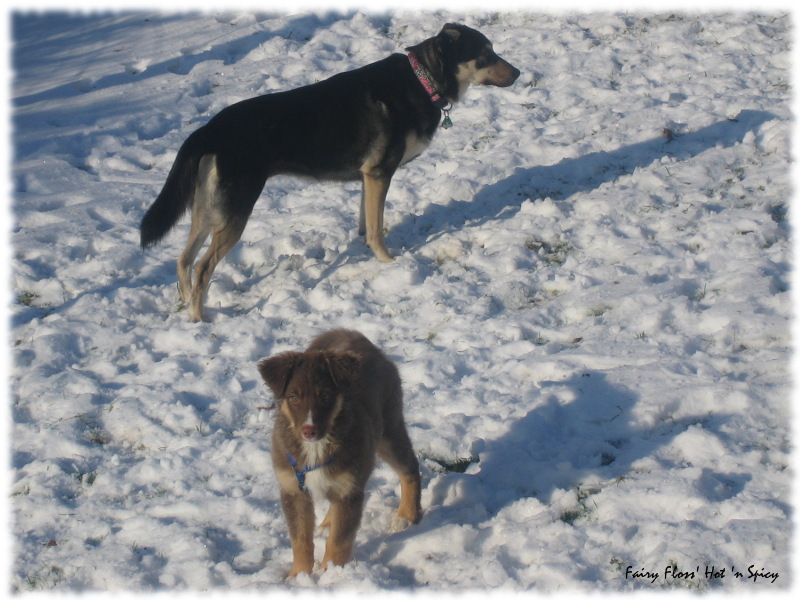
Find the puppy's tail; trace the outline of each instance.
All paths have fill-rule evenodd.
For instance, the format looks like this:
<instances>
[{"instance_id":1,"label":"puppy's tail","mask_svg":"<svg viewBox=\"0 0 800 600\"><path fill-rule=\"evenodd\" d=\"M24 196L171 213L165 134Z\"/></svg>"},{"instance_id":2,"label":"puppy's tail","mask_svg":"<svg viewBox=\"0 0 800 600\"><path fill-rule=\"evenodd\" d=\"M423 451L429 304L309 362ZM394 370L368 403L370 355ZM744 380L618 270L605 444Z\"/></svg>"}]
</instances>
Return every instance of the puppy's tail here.
<instances>
[{"instance_id":1,"label":"puppy's tail","mask_svg":"<svg viewBox=\"0 0 800 600\"><path fill-rule=\"evenodd\" d=\"M143 218L140 225L140 239L141 247L145 249L157 243L176 225L178 221L191 206L193 200L199 168L199 162L203 155L202 145L199 143L202 129L196 131L184 142L179 151L162 190Z\"/></svg>"}]
</instances>

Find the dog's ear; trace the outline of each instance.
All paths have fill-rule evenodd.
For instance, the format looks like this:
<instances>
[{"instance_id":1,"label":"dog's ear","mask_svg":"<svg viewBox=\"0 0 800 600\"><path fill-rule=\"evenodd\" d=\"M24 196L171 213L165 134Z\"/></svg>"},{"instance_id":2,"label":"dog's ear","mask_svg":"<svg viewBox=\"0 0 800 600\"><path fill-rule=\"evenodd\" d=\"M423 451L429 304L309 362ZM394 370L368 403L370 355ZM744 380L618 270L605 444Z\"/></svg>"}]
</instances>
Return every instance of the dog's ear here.
<instances>
[{"instance_id":1,"label":"dog's ear","mask_svg":"<svg viewBox=\"0 0 800 600\"><path fill-rule=\"evenodd\" d=\"M361 359L357 354L350 352L334 352L330 353L325 353L325 363L331 377L335 385L340 389L348 386L353 379L361 365Z\"/></svg>"},{"instance_id":2,"label":"dog's ear","mask_svg":"<svg viewBox=\"0 0 800 600\"><path fill-rule=\"evenodd\" d=\"M446 37L453 41L458 40L461 35L461 30L462 26L454 23L446 23L440 32L437 37Z\"/></svg>"},{"instance_id":3,"label":"dog's ear","mask_svg":"<svg viewBox=\"0 0 800 600\"><path fill-rule=\"evenodd\" d=\"M263 360L258 363L257 367L264 381L274 395L276 399L281 399L284 395L294 369L299 360L302 355L298 352L285 352Z\"/></svg>"}]
</instances>

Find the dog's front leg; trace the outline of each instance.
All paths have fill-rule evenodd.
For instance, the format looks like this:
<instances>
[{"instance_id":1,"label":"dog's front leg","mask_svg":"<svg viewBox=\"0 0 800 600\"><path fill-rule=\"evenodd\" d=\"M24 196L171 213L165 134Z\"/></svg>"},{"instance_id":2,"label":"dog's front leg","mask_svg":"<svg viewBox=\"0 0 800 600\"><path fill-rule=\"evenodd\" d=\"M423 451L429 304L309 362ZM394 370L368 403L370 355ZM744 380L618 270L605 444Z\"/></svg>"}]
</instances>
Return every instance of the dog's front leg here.
<instances>
[{"instance_id":1,"label":"dog's front leg","mask_svg":"<svg viewBox=\"0 0 800 600\"><path fill-rule=\"evenodd\" d=\"M307 493L299 491L293 492L288 492L281 490L281 505L287 520L293 554L293 565L288 577L294 576L301 572L311 573L314 563L313 533L314 527L314 517L313 502Z\"/></svg>"},{"instance_id":2,"label":"dog's front leg","mask_svg":"<svg viewBox=\"0 0 800 600\"><path fill-rule=\"evenodd\" d=\"M360 204L359 217L358 234L361 236L365 236L367 231L366 227L365 206L365 187L363 184L362 186Z\"/></svg>"},{"instance_id":3,"label":"dog's front leg","mask_svg":"<svg viewBox=\"0 0 800 600\"><path fill-rule=\"evenodd\" d=\"M329 564L342 565L349 561L351 557L356 534L361 518L363 508L364 494L360 492L343 498L332 498L327 520L330 518L330 529L322 564L323 568L327 568Z\"/></svg>"},{"instance_id":4,"label":"dog's front leg","mask_svg":"<svg viewBox=\"0 0 800 600\"><path fill-rule=\"evenodd\" d=\"M365 173L363 177L362 206L360 217L359 230L364 229L366 234L366 244L371 248L378 259L383 262L388 262L394 260L384 244L383 219L386 196L389 188L391 177L378 177Z\"/></svg>"}]
</instances>

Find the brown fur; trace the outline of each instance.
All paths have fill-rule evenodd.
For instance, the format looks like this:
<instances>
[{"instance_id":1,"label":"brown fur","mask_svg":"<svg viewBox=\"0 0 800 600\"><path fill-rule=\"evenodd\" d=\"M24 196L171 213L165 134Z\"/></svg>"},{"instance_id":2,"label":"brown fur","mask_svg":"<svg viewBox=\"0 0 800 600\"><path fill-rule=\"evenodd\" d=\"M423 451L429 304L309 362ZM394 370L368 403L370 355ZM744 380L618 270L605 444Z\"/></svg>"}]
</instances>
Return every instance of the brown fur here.
<instances>
[{"instance_id":1,"label":"brown fur","mask_svg":"<svg viewBox=\"0 0 800 600\"><path fill-rule=\"evenodd\" d=\"M324 498L330 501L330 508L321 526L331 528L321 566L342 565L351 559L355 536L362 516L365 486L374 466L376 455L387 461L399 476L401 485L400 505L393 519L393 529L398 530L421 519L419 466L408 436L403 418L401 381L395 365L363 335L354 331L334 330L317 337L304 352L286 352L258 362L258 369L279 403L272 438L272 460L281 489L281 504L288 523L294 558L290 576L311 571L314 564L314 500ZM306 468L314 469L305 474L306 492L301 488L296 472ZM291 466L290 456L296 460L296 467Z\"/></svg>"}]
</instances>

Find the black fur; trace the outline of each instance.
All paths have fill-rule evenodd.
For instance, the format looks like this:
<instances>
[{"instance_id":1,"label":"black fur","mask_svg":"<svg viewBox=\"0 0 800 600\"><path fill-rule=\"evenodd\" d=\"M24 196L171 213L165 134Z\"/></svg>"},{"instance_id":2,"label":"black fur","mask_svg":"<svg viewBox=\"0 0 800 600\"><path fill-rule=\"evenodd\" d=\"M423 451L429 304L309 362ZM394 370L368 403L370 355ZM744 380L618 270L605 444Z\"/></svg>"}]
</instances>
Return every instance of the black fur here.
<instances>
[{"instance_id":1,"label":"black fur","mask_svg":"<svg viewBox=\"0 0 800 600\"><path fill-rule=\"evenodd\" d=\"M433 105L414 74L405 55L394 54L376 63L298 89L251 98L227 107L189 137L180 150L163 189L141 223L141 241L143 248L155 244L172 228L191 205L197 166L202 155L213 154L217 155L219 176L232 187L223 208L230 219L248 218L267 179L278 174L293 174L325 180L352 180L361 178L360 168L379 131L387 128L386 121L391 120L387 151L377 167L383 176L391 177L403 158L407 133L414 132L421 138L432 139L441 118L441 110ZM383 103L388 112L380 107L377 102Z\"/></svg>"},{"instance_id":2,"label":"black fur","mask_svg":"<svg viewBox=\"0 0 800 600\"><path fill-rule=\"evenodd\" d=\"M278 174L292 174L326 180L364 179L359 231L380 260L392 260L383 242L383 207L391 178L400 165L423 151L435 133L445 105L456 102L471 82L507 87L519 76L519 71L496 55L484 35L463 25L447 24L437 36L410 47L441 98L435 102L414 71L407 55L395 54L377 62L298 89L256 97L230 105L189 136L181 148L161 192L143 218L140 228L142 248L148 248L161 240L189 208L193 211L192 232L178 265L182 299L190 304L191 318L201 320L203 299L215 266L239 239L267 179ZM197 265L193 283L190 269L207 235L213 234L210 249Z\"/></svg>"}]
</instances>

